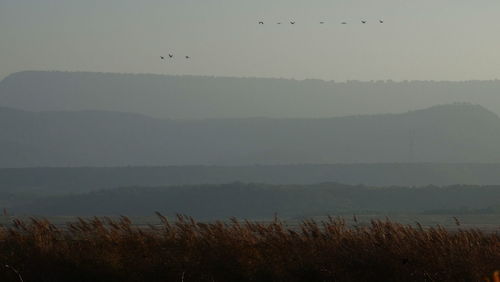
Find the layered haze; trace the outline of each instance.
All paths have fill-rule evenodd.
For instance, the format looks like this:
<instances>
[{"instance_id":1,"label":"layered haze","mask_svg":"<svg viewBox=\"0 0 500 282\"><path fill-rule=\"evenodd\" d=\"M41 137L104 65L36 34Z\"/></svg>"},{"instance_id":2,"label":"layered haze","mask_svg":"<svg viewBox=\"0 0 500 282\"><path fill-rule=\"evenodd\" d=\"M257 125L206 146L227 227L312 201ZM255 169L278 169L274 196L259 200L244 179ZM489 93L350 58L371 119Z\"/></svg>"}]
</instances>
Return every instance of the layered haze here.
<instances>
[{"instance_id":1,"label":"layered haze","mask_svg":"<svg viewBox=\"0 0 500 282\"><path fill-rule=\"evenodd\" d=\"M478 281L498 278L500 261L500 62L498 27L499 0L430 0L271 0L142 0L0 0L0 281L332 281L444 281Z\"/></svg>"},{"instance_id":2,"label":"layered haze","mask_svg":"<svg viewBox=\"0 0 500 282\"><path fill-rule=\"evenodd\" d=\"M500 84L498 66L500 61L497 13L500 9L500 1L424 0L411 2L396 0L320 0L309 2L296 0L254 1L214 0L209 1L57 0L0 0L0 206L17 212L56 215L79 215L128 213L146 215L156 209L170 213L183 212L209 218L232 216L266 217L276 211L295 217L326 213L375 212L420 213L433 212L443 207L447 212L498 213L500 157ZM421 188L428 185L452 186Z\"/></svg>"},{"instance_id":3,"label":"layered haze","mask_svg":"<svg viewBox=\"0 0 500 282\"><path fill-rule=\"evenodd\" d=\"M423 162L500 162L500 117L480 106L468 104L450 104L399 114L373 115L315 119L273 119L269 118L182 120L157 119L136 114L95 111L60 112L30 112L0 107L0 127L3 133L0 142L0 167L58 166L194 165L237 165L270 164L331 163Z\"/></svg>"},{"instance_id":4,"label":"layered haze","mask_svg":"<svg viewBox=\"0 0 500 282\"><path fill-rule=\"evenodd\" d=\"M269 216L275 210L293 216L348 212L425 212L438 209L445 203L445 212L495 213L498 200L496 185L486 189L474 185L495 185L499 183L500 154L499 81L438 82L426 81L395 82L391 81L362 82L352 81L341 83L318 80L129 74L26 71L12 74L0 82L0 206L19 213L66 215L129 213L145 215L155 210L184 212L207 218L236 215L254 217ZM316 192L313 184L332 181L351 185L410 186L468 184L466 196L454 188L441 195L442 200L428 206L425 201L434 194L418 189L422 200L409 209L400 208L414 192L403 187L370 194L372 189L331 183L327 185L354 191L341 197ZM253 207L240 211L239 192L254 200ZM234 181L264 183L256 189ZM194 208L200 199L205 199L206 210ZM381 198L402 193L404 197L386 201ZM215 184L199 190L191 187L199 184ZM294 188L282 190L279 185L300 185ZM219 212L209 209L217 204L225 211ZM90 210L91 203L97 201L103 205ZM374 197L381 197L372 205L365 201ZM179 191L187 191L183 197L174 196ZM170 185L189 185L169 190ZM151 185L165 187L150 190ZM311 199L299 205L305 196ZM80 203L73 210L71 203ZM132 186L137 188L114 189Z\"/></svg>"},{"instance_id":5,"label":"layered haze","mask_svg":"<svg viewBox=\"0 0 500 282\"><path fill-rule=\"evenodd\" d=\"M396 82L390 81L365 82L355 81L339 83L316 80L306 80L302 81L282 79L180 76L63 72L36 72L31 71L12 74L0 82L0 106L16 108L31 111L70 111L93 110L138 113L157 118L185 119L224 118L251 118L255 117L278 118L325 118L354 115L397 113L430 107L439 104L449 104L457 102L466 102L486 106L495 113L500 114L500 81L437 82L427 81Z\"/></svg>"}]
</instances>

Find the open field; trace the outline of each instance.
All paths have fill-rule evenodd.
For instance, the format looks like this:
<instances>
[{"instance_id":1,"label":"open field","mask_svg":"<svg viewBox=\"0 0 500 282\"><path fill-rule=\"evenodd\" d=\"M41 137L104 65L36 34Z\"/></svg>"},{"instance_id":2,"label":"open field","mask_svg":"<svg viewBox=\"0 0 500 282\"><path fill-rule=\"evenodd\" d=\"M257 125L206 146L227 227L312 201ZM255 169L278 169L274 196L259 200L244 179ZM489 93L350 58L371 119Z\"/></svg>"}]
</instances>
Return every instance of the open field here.
<instances>
[{"instance_id":1,"label":"open field","mask_svg":"<svg viewBox=\"0 0 500 282\"><path fill-rule=\"evenodd\" d=\"M463 228L451 232L441 227L429 228L376 220L367 225L358 219L355 227L341 218L329 218L323 221L307 220L291 228L279 220L265 223L232 220L227 222L201 223L185 216L173 221L159 215L161 225L139 226L126 217L118 219L89 219L71 223L62 228L45 220L15 221L12 226L0 228L0 260L3 264L0 274L0 281L19 281L16 272L26 281L252 281L482 281L500 267L500 234Z\"/></svg>"}]
</instances>

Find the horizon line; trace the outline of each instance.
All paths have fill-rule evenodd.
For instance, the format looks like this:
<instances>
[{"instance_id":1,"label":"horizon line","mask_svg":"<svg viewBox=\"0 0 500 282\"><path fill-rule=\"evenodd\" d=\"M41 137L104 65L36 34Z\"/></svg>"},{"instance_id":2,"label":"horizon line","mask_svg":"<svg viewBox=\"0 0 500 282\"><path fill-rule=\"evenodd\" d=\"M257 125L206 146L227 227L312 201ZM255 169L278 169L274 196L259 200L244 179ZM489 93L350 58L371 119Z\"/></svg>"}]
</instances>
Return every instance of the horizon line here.
<instances>
[{"instance_id":1,"label":"horizon line","mask_svg":"<svg viewBox=\"0 0 500 282\"><path fill-rule=\"evenodd\" d=\"M238 79L257 79L282 80L302 82L307 81L317 81L327 83L336 83L340 84L357 83L415 83L423 82L440 83L459 83L482 82L500 82L500 78L488 79L451 80L421 80L417 79L413 80L403 80L383 79L361 80L356 79L338 80L333 79L329 80L320 78L301 78L301 79L290 77L286 77L242 76L215 75L199 74L166 74L158 73L136 72L138 73L130 72L121 72L99 71L77 70L22 70L20 71L12 72L0 78L0 83L11 76L23 73L35 72L58 73L72 73L76 74L80 73L93 74L129 75L148 76L175 77L187 77L221 79L227 78Z\"/></svg>"}]
</instances>

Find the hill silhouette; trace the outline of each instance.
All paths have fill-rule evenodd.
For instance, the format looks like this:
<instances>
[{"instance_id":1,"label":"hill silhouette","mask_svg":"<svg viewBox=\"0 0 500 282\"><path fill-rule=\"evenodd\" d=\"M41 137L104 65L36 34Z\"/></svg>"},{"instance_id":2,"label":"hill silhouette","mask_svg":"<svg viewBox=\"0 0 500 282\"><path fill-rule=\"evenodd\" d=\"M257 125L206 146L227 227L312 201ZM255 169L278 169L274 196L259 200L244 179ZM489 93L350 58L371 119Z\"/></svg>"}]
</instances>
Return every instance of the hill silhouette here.
<instances>
[{"instance_id":1,"label":"hill silhouette","mask_svg":"<svg viewBox=\"0 0 500 282\"><path fill-rule=\"evenodd\" d=\"M84 194L42 198L27 204L11 208L16 213L28 214L88 216L96 215L152 215L156 210L171 216L180 213L203 219L215 219L228 218L233 216L245 218L270 218L276 213L288 217L313 215L391 212L399 213L456 210L486 212L491 208L498 206L499 186L459 186L439 187L431 186L418 188L353 186L335 183L327 183L311 185L278 185L232 183L228 184L161 187L128 187L96 191Z\"/></svg>"},{"instance_id":2,"label":"hill silhouette","mask_svg":"<svg viewBox=\"0 0 500 282\"><path fill-rule=\"evenodd\" d=\"M70 112L32 112L0 108L0 129L2 133L0 140L0 167L81 166L194 165L233 165L323 163L469 162L500 162L500 119L493 113L480 106L468 104L451 104L400 114L356 116L322 119L270 119L266 118L238 119L178 120L154 119L143 115L111 112L90 111Z\"/></svg>"},{"instance_id":3,"label":"hill silhouette","mask_svg":"<svg viewBox=\"0 0 500 282\"><path fill-rule=\"evenodd\" d=\"M475 104L488 105L489 109L500 115L500 81L437 82L427 81L399 82L384 81L370 82L351 81L344 83L316 80L296 80L282 79L152 75L144 74L118 74L106 73L26 71L12 74L0 82L0 106L36 111L58 111L91 110L133 112L160 118L189 119L198 118L239 118L258 117L281 118L323 118L361 114L398 113L420 108L425 108L438 104L447 104L455 102L469 102Z\"/></svg>"}]
</instances>

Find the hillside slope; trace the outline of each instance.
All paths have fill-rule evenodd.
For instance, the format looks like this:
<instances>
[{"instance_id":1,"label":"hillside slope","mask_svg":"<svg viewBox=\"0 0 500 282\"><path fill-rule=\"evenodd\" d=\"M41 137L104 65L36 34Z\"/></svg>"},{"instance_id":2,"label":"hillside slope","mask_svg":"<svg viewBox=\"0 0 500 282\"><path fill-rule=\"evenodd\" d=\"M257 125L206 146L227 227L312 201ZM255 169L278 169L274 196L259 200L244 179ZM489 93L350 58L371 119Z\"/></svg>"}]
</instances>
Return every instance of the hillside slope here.
<instances>
[{"instance_id":1,"label":"hillside slope","mask_svg":"<svg viewBox=\"0 0 500 282\"><path fill-rule=\"evenodd\" d=\"M0 167L65 166L118 166L141 165L234 165L320 163L431 162L500 162L500 118L482 107L468 104L452 104L400 114L363 116L322 119L245 119L169 120L155 119L140 115L111 112L86 111L82 112L30 112L0 108Z\"/></svg>"},{"instance_id":2,"label":"hillside slope","mask_svg":"<svg viewBox=\"0 0 500 282\"><path fill-rule=\"evenodd\" d=\"M37 111L55 111L92 110L134 112L161 118L190 119L195 118L239 118L258 117L281 118L307 118L343 116L357 114L397 113L439 104L447 104L457 102L468 102L476 104L488 105L489 109L500 115L500 81L440 82L421 81L409 82L357 82L337 83L318 80L306 80L302 81L282 79L210 77L188 76L172 76L137 74L118 74L102 73L26 71L12 74L0 82L0 106Z\"/></svg>"}]
</instances>

